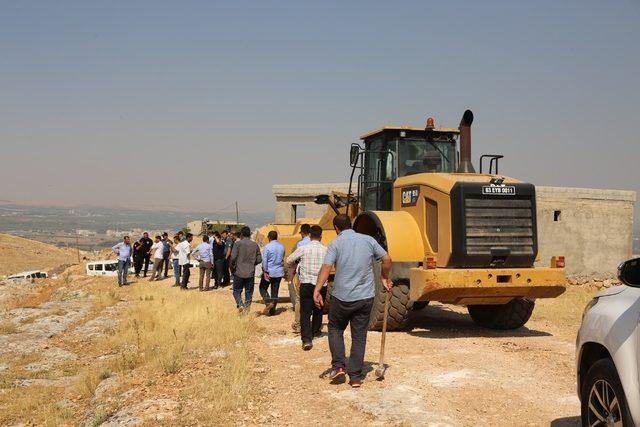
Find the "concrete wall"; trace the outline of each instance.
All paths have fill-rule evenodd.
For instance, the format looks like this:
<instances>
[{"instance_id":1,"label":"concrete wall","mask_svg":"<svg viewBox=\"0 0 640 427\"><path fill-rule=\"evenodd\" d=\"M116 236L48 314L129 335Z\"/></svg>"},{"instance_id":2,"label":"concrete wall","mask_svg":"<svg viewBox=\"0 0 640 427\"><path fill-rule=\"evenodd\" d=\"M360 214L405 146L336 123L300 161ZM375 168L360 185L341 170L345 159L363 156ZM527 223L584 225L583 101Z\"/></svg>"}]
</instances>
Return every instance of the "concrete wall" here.
<instances>
[{"instance_id":1,"label":"concrete wall","mask_svg":"<svg viewBox=\"0 0 640 427\"><path fill-rule=\"evenodd\" d=\"M609 278L615 275L618 264L632 255L633 212L636 196L635 192L628 191L536 186L536 192L539 257L538 266L548 266L552 255L564 255L566 259L566 270L569 277L586 276L602 278ZM326 206L313 204L314 197L320 194L327 194L333 191L347 192L348 184L335 184L279 185L273 186L273 193L276 198L276 223L284 224L293 222L293 204L304 204L306 208L305 217L319 217L325 212Z\"/></svg>"},{"instance_id":2,"label":"concrete wall","mask_svg":"<svg viewBox=\"0 0 640 427\"><path fill-rule=\"evenodd\" d=\"M564 255L566 259L566 271L569 276L592 276L604 278L613 277L616 273L618 263L632 256L633 212L636 196L635 192L628 191L536 186L539 257L541 266L547 266L552 255Z\"/></svg>"},{"instance_id":3,"label":"concrete wall","mask_svg":"<svg viewBox=\"0 0 640 427\"><path fill-rule=\"evenodd\" d=\"M276 224L285 224L295 222L294 213L294 206L304 205L304 217L310 218L322 216L326 210L327 206L315 204L314 199L317 195L324 194L328 194L333 191L348 192L348 184L341 183L335 184L311 184L273 185L273 193L276 199L275 218ZM300 210L297 209L298 219L300 218Z\"/></svg>"}]
</instances>

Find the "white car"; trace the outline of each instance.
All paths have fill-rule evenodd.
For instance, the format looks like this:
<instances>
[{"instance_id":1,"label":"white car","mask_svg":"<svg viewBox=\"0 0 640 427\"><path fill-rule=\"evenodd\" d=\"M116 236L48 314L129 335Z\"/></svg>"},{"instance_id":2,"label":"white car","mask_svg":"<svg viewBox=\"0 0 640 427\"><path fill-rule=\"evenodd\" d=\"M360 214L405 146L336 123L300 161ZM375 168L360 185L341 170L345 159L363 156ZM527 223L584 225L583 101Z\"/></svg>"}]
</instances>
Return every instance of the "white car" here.
<instances>
[{"instance_id":1,"label":"white car","mask_svg":"<svg viewBox=\"0 0 640 427\"><path fill-rule=\"evenodd\" d=\"M101 260L99 261L88 262L86 265L86 274L90 276L117 276L118 260Z\"/></svg>"},{"instance_id":2,"label":"white car","mask_svg":"<svg viewBox=\"0 0 640 427\"><path fill-rule=\"evenodd\" d=\"M588 303L583 315L582 325L578 333L576 346L577 383L581 406L582 423L586 426L640 426L640 257L621 263L617 274L624 286L616 286L600 292Z\"/></svg>"},{"instance_id":3,"label":"white car","mask_svg":"<svg viewBox=\"0 0 640 427\"><path fill-rule=\"evenodd\" d=\"M25 272L17 273L8 277L8 279L19 279L24 278L29 279L33 279L48 278L48 274L46 272L40 271L29 271Z\"/></svg>"}]
</instances>

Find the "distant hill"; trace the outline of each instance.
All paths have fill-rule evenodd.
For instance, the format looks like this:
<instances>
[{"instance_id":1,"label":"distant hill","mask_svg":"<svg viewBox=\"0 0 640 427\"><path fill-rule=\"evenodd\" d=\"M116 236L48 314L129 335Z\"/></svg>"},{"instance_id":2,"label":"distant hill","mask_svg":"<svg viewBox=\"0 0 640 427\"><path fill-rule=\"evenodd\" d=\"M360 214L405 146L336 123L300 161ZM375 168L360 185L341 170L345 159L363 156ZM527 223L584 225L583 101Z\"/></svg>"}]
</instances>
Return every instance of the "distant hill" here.
<instances>
[{"instance_id":1,"label":"distant hill","mask_svg":"<svg viewBox=\"0 0 640 427\"><path fill-rule=\"evenodd\" d=\"M6 234L0 234L0 276L10 275L19 272L31 270L43 270L49 272L53 269L62 265L67 264L77 263L77 254L75 250L59 248L55 246L19 237Z\"/></svg>"}]
</instances>

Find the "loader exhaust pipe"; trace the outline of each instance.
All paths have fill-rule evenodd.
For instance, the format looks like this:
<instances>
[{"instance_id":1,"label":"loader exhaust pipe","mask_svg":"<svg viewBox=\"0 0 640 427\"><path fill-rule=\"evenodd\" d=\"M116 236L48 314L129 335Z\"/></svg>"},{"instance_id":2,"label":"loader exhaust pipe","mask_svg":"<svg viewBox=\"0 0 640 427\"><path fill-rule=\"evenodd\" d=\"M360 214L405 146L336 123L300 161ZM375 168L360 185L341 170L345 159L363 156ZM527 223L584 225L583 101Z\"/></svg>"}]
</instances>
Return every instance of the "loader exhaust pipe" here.
<instances>
[{"instance_id":1,"label":"loader exhaust pipe","mask_svg":"<svg viewBox=\"0 0 640 427\"><path fill-rule=\"evenodd\" d=\"M460 136L460 162L457 169L457 173L475 173L475 171L471 161L471 127L474 117L471 110L466 110L464 113L459 126Z\"/></svg>"}]
</instances>

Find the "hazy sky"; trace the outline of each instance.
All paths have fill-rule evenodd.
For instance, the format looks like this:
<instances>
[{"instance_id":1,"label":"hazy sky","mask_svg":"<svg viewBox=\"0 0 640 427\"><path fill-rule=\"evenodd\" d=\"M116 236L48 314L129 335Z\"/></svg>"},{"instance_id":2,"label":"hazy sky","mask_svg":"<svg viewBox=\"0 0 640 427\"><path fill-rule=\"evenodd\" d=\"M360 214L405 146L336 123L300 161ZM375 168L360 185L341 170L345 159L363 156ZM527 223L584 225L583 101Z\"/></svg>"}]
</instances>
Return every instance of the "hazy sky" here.
<instances>
[{"instance_id":1,"label":"hazy sky","mask_svg":"<svg viewBox=\"0 0 640 427\"><path fill-rule=\"evenodd\" d=\"M318 2L285 1L227 2L57 2L3 1L0 6L0 143L2 150L0 199L53 201L88 204L181 207L212 211L238 199L244 211L272 209L272 183L346 182L349 145L362 134L386 124L423 125L426 115L434 115L437 125L456 127L465 108L474 110L473 160L483 153L504 153L501 172L537 184L639 190L640 118L640 3L634 0L613 1L447 2L408 1Z\"/></svg>"}]
</instances>

